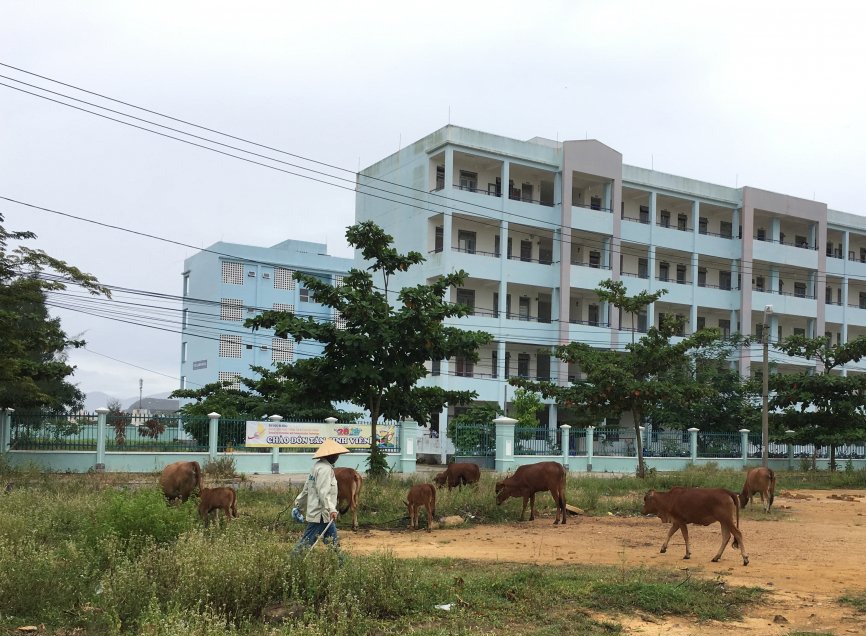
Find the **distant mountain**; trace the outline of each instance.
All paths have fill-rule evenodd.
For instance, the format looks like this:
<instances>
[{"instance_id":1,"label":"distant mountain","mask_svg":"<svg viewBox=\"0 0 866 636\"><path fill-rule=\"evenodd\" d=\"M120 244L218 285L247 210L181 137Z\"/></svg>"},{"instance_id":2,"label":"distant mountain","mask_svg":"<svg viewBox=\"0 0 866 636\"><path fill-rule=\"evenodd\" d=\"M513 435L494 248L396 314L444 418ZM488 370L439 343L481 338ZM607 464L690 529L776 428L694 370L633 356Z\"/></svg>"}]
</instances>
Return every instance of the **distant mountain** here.
<instances>
[{"instance_id":1,"label":"distant mountain","mask_svg":"<svg viewBox=\"0 0 866 636\"><path fill-rule=\"evenodd\" d=\"M138 402L138 396L126 398L119 398L100 391L94 391L87 394L85 400L85 410L91 412L98 408L106 406L109 400L113 400L117 399L120 402L123 409L129 409L134 403ZM171 392L162 392L155 394L143 395L144 399L150 398L163 399L167 399Z\"/></svg>"}]
</instances>

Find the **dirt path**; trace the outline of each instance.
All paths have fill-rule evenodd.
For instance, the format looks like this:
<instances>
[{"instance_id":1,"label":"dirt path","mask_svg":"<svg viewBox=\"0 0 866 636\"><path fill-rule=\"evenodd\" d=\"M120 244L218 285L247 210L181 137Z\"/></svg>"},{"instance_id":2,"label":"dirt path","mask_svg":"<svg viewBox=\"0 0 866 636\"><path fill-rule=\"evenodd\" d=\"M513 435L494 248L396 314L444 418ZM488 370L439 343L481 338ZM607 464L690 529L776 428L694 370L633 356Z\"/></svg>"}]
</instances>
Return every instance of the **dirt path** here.
<instances>
[{"instance_id":1,"label":"dirt path","mask_svg":"<svg viewBox=\"0 0 866 636\"><path fill-rule=\"evenodd\" d=\"M722 634L742 633L776 635L798 631L827 632L835 634L866 634L866 617L838 604L837 597L846 592L863 592L866 587L866 497L862 491L797 491L778 494L771 520L761 520L755 512L740 521L751 565L744 567L738 552L729 546L719 563L710 562L721 539L718 525L690 529L692 559L683 561L684 543L679 533L672 539L667 554L658 553L668 527L656 518L571 517L565 526L553 526L551 516L529 522L504 525L415 532L366 531L341 533L341 541L349 551L366 552L387 549L400 557L445 557L550 564L577 563L659 567L685 569L705 578L720 575L730 584L759 586L772 591L765 603L750 609L742 622L697 624L681 619L656 623L654 618L615 617L632 634L653 635Z\"/></svg>"}]
</instances>

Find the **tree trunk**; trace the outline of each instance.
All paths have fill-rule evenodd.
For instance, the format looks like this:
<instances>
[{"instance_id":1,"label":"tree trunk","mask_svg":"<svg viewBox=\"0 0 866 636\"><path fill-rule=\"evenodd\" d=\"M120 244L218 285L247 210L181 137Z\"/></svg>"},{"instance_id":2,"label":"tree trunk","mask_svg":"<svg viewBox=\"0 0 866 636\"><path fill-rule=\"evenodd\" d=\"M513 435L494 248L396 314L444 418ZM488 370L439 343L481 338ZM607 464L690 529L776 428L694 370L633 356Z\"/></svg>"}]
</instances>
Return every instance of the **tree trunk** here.
<instances>
[{"instance_id":1,"label":"tree trunk","mask_svg":"<svg viewBox=\"0 0 866 636\"><path fill-rule=\"evenodd\" d=\"M644 462L642 440L640 428L642 417L642 412L633 409L632 411L634 422L634 429L636 434L635 443L638 462L638 467L637 476L642 479L646 477L646 471Z\"/></svg>"}]
</instances>

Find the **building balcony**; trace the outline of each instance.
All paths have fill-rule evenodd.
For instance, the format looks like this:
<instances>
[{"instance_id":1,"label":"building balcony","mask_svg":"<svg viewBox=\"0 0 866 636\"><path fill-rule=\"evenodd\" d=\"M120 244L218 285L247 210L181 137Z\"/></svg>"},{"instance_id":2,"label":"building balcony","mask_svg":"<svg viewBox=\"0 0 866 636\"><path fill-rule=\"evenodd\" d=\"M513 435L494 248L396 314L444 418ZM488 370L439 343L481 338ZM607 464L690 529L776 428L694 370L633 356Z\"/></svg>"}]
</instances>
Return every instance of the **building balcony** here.
<instances>
[{"instance_id":1,"label":"building balcony","mask_svg":"<svg viewBox=\"0 0 866 636\"><path fill-rule=\"evenodd\" d=\"M787 243L760 240L756 239L753 243L752 249L753 253L753 259L775 263L796 263L797 267L814 270L818 269L818 252L815 247L802 244L798 246Z\"/></svg>"}]
</instances>

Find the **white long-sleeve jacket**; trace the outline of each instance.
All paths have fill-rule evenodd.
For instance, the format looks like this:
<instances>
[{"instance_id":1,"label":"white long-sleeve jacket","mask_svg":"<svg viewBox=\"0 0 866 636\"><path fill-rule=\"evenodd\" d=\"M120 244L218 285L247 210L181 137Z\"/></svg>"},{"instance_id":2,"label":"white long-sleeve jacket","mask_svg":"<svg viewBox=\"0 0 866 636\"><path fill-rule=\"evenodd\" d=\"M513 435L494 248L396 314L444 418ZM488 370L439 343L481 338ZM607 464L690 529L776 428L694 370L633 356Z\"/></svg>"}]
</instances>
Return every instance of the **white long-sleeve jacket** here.
<instances>
[{"instance_id":1,"label":"white long-sleeve jacket","mask_svg":"<svg viewBox=\"0 0 866 636\"><path fill-rule=\"evenodd\" d=\"M320 459L315 462L302 490L294 501L294 506L300 508L306 504L306 521L313 523L326 523L330 518L330 514L337 511L337 482L333 466L326 459Z\"/></svg>"}]
</instances>

